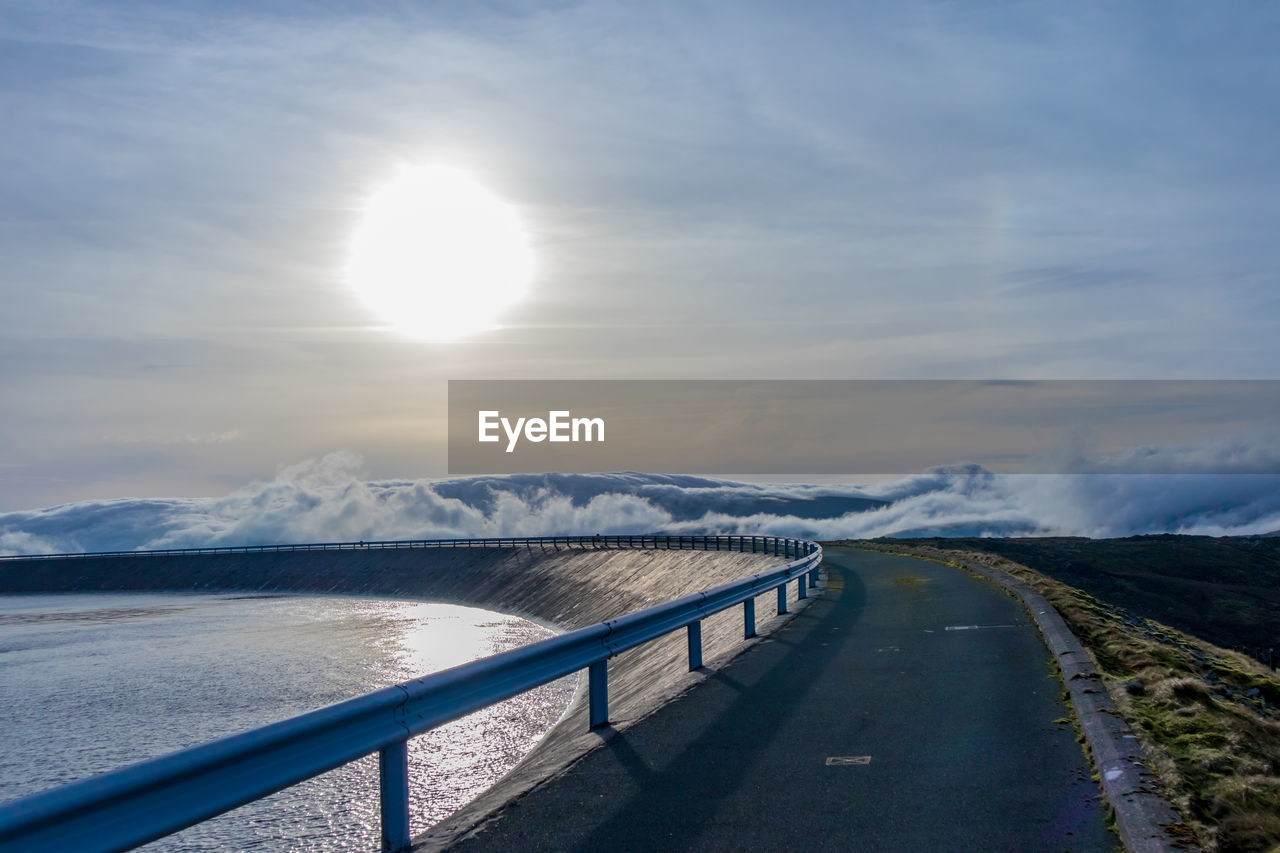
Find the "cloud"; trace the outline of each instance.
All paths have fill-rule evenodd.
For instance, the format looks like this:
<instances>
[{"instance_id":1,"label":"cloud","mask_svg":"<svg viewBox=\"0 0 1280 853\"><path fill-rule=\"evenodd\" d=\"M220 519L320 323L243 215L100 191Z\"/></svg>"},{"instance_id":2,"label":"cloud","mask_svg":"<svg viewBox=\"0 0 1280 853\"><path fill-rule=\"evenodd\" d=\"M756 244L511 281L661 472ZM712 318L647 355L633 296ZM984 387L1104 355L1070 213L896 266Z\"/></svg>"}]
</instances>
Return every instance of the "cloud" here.
<instances>
[{"instance_id":1,"label":"cloud","mask_svg":"<svg viewBox=\"0 0 1280 853\"><path fill-rule=\"evenodd\" d=\"M1161 533L1204 535L1256 535L1280 530L1280 477L1273 475L995 475L976 466L940 469L888 485L884 492L898 495L891 503L876 509L829 519L808 519L762 514L734 517L709 513L697 526L729 533L761 533L797 535L820 539L921 536L1081 536L1104 538ZM696 525L683 524L678 529L690 529Z\"/></svg>"},{"instance_id":2,"label":"cloud","mask_svg":"<svg viewBox=\"0 0 1280 853\"><path fill-rule=\"evenodd\" d=\"M30 554L51 553L63 550L57 540L47 540L19 530L0 533L0 554L6 555L15 554Z\"/></svg>"},{"instance_id":3,"label":"cloud","mask_svg":"<svg viewBox=\"0 0 1280 853\"><path fill-rule=\"evenodd\" d=\"M756 485L684 475L610 474L588 475L522 475L441 480L370 481L360 478L361 459L343 451L280 469L274 478L213 498L86 501L36 510L0 514L0 553L38 553L331 541L644 532L699 533L759 533L813 537L1070 535L1108 537L1153 533L1255 535L1280 529L1280 475L996 475L973 464L943 467L873 486ZM1181 447L1142 449L1149 459L1190 453Z\"/></svg>"},{"instance_id":4,"label":"cloud","mask_svg":"<svg viewBox=\"0 0 1280 853\"><path fill-rule=\"evenodd\" d=\"M452 480L368 481L359 478L360 458L341 451L281 469L272 480L253 484L218 498L86 501L37 510L0 514L0 540L8 553L64 552L300 542L637 532L670 529L682 524L695 524L711 510L730 517L765 512L799 518L838 515L878 504L855 488L837 489L809 486L768 487L685 476L625 474L597 475L529 475Z\"/></svg>"},{"instance_id":5,"label":"cloud","mask_svg":"<svg viewBox=\"0 0 1280 853\"><path fill-rule=\"evenodd\" d=\"M1228 16L1190 5L1167 10L1156 30L1140 7L1102 3L977 8L970 4L817 4L803 16L766 4L597 3L395 4L100 3L62 0L0 5L0 96L7 120L0 150L0 230L6 334L0 344L0 396L6 403L0 462L17 472L0 483L0 505L30 507L94 495L220 493L277 463L343 447L362 451L380 474L442 472L440 437L424 451L423 422L437 421L447 378L830 378L1267 376L1280 357L1274 228L1280 162L1259 142L1280 130L1273 6ZM415 348L379 331L340 276L343 249L362 199L402 162L452 162L519 206L536 238L544 277L499 329L445 350ZM144 465L115 439L150 446ZM411 470L379 461L427 459ZM237 429L237 444L204 439Z\"/></svg>"}]
</instances>

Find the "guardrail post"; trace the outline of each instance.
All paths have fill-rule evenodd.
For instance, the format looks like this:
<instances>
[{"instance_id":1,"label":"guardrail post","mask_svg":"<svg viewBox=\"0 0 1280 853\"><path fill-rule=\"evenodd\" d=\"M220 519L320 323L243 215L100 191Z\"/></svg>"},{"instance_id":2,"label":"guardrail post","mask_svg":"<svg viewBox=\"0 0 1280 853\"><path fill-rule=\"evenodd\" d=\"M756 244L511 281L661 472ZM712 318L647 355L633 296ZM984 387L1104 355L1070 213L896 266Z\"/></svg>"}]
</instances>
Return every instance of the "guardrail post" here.
<instances>
[{"instance_id":1,"label":"guardrail post","mask_svg":"<svg viewBox=\"0 0 1280 853\"><path fill-rule=\"evenodd\" d=\"M689 666L690 671L697 670L703 666L701 620L692 622L687 626Z\"/></svg>"},{"instance_id":2,"label":"guardrail post","mask_svg":"<svg viewBox=\"0 0 1280 853\"><path fill-rule=\"evenodd\" d=\"M749 639L756 636L755 612L755 601L754 597L750 597L743 602L744 610L744 639Z\"/></svg>"},{"instance_id":3,"label":"guardrail post","mask_svg":"<svg viewBox=\"0 0 1280 853\"><path fill-rule=\"evenodd\" d=\"M777 614L782 615L788 613L787 600L787 585L785 582L777 588Z\"/></svg>"},{"instance_id":4,"label":"guardrail post","mask_svg":"<svg viewBox=\"0 0 1280 853\"><path fill-rule=\"evenodd\" d=\"M807 598L807 583L808 577L807 573L801 573L798 578L798 599L803 600Z\"/></svg>"},{"instance_id":5,"label":"guardrail post","mask_svg":"<svg viewBox=\"0 0 1280 853\"><path fill-rule=\"evenodd\" d=\"M408 753L406 740L383 748L379 753L379 771L380 785L382 852L387 853L408 850L411 844L409 820Z\"/></svg>"},{"instance_id":6,"label":"guardrail post","mask_svg":"<svg viewBox=\"0 0 1280 853\"><path fill-rule=\"evenodd\" d=\"M809 578L810 586L816 589L819 581L819 567L815 565L812 569L809 570Z\"/></svg>"},{"instance_id":7,"label":"guardrail post","mask_svg":"<svg viewBox=\"0 0 1280 853\"><path fill-rule=\"evenodd\" d=\"M592 664L588 667L589 681L589 710L590 728L598 728L608 724L608 702L607 661L602 660Z\"/></svg>"}]
</instances>

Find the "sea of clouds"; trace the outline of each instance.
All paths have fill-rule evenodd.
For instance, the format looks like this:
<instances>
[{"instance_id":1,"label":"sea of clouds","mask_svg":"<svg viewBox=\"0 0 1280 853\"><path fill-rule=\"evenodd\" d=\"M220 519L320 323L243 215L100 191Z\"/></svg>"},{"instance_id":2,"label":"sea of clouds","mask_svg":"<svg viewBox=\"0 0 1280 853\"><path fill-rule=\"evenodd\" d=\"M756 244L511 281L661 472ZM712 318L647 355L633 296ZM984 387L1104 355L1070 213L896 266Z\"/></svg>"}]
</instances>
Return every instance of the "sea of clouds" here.
<instances>
[{"instance_id":1,"label":"sea of clouds","mask_svg":"<svg viewBox=\"0 0 1280 853\"><path fill-rule=\"evenodd\" d=\"M272 480L253 483L221 497L99 500L0 514L0 554L55 553L227 545L465 537L637 533L758 533L826 539L890 536L1005 536L1064 535L1111 537L1153 533L1255 535L1280 531L1280 473L1260 473L1258 450L1222 442L1190 448L1140 448L1123 457L1088 461L1092 469L1143 470L1151 473L998 475L969 464L942 467L892 481L860 486L751 484L692 476L635 474L494 476L438 480L370 481L361 477L361 459L343 451L280 469Z\"/></svg>"}]
</instances>

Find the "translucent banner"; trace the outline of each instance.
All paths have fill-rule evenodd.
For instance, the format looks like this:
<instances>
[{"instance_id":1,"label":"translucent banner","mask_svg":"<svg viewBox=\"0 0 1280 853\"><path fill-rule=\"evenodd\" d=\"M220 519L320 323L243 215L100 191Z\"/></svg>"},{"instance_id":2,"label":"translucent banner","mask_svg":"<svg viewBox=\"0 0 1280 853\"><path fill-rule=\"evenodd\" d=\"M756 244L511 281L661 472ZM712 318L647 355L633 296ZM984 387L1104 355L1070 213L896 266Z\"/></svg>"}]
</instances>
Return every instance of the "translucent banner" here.
<instances>
[{"instance_id":1,"label":"translucent banner","mask_svg":"<svg viewBox=\"0 0 1280 853\"><path fill-rule=\"evenodd\" d=\"M1280 380L1077 381L863 380L833 381L750 380L516 381L464 380L449 382L449 473L454 475L622 471L732 475L905 474L940 465L975 463L997 473L1280 474Z\"/></svg>"}]
</instances>

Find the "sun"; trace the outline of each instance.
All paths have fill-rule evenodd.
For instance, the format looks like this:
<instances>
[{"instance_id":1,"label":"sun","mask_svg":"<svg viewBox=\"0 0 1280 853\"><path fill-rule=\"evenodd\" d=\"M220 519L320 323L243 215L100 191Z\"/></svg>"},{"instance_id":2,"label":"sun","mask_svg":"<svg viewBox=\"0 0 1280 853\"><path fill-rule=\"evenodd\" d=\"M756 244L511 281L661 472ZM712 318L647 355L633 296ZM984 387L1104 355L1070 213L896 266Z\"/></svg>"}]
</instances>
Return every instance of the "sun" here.
<instances>
[{"instance_id":1,"label":"sun","mask_svg":"<svg viewBox=\"0 0 1280 853\"><path fill-rule=\"evenodd\" d=\"M402 166L397 175L369 196L350 243L345 272L347 282L371 311L394 330L421 340L447 341L492 328L502 311L522 297L533 280L534 263L528 237L515 208L460 170L442 167Z\"/></svg>"}]
</instances>

